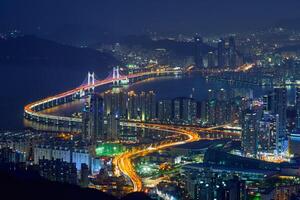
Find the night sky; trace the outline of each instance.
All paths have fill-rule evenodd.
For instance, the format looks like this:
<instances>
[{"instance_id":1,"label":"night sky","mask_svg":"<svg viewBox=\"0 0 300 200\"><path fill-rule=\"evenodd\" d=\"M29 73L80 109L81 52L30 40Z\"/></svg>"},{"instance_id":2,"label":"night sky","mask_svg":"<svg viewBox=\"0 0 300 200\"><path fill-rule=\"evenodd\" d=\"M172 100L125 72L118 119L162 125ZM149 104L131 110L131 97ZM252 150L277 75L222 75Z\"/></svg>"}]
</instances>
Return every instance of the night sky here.
<instances>
[{"instance_id":1,"label":"night sky","mask_svg":"<svg viewBox=\"0 0 300 200\"><path fill-rule=\"evenodd\" d=\"M107 30L122 33L138 34L149 30L164 33L164 32L187 33L197 32L202 33L215 33L239 31L243 31L252 28L260 28L272 25L283 19L294 19L300 18L300 0L0 0L0 29L17 28L33 33L37 31L48 31L53 30L65 24L73 24L95 26Z\"/></svg>"}]
</instances>

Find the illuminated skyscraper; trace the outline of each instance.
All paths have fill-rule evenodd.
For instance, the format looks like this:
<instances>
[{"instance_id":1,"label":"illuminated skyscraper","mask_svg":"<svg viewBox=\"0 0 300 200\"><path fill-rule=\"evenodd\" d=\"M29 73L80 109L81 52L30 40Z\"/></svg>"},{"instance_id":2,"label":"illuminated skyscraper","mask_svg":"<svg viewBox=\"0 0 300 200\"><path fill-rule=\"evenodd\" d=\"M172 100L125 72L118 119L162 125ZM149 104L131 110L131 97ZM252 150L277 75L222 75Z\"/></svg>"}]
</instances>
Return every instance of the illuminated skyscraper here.
<instances>
[{"instance_id":1,"label":"illuminated skyscraper","mask_svg":"<svg viewBox=\"0 0 300 200\"><path fill-rule=\"evenodd\" d=\"M251 110L247 110L244 114L243 120L242 123L242 145L243 153L246 155L252 156L256 157L258 146L258 125L257 121L258 119L257 114L255 111Z\"/></svg>"},{"instance_id":2,"label":"illuminated skyscraper","mask_svg":"<svg viewBox=\"0 0 300 200\"><path fill-rule=\"evenodd\" d=\"M109 91L104 93L104 104L105 116L108 115L118 115L119 118L126 118L127 116L127 93L122 91Z\"/></svg>"},{"instance_id":3,"label":"illuminated skyscraper","mask_svg":"<svg viewBox=\"0 0 300 200\"><path fill-rule=\"evenodd\" d=\"M217 124L216 123L216 103L217 103L216 99L211 99L206 102L207 103L206 106L207 120L208 124L213 125Z\"/></svg>"},{"instance_id":4,"label":"illuminated skyscraper","mask_svg":"<svg viewBox=\"0 0 300 200\"><path fill-rule=\"evenodd\" d=\"M112 115L114 114L110 114L106 116L105 125L105 131L107 136L107 140L112 141L118 140L119 138L119 123L120 119L118 115L119 114Z\"/></svg>"},{"instance_id":5,"label":"illuminated skyscraper","mask_svg":"<svg viewBox=\"0 0 300 200\"><path fill-rule=\"evenodd\" d=\"M272 110L276 117L276 146L277 152L281 152L284 150L283 147L284 141L286 138L286 128L287 118L286 114L287 110L287 91L285 87L283 86L278 87L274 88L273 100L272 103Z\"/></svg>"},{"instance_id":6,"label":"illuminated skyscraper","mask_svg":"<svg viewBox=\"0 0 300 200\"><path fill-rule=\"evenodd\" d=\"M88 98L88 100L84 108L83 115L83 126L82 130L83 138L91 142L96 142L97 139L102 139L102 140L106 139L106 137L103 130L103 121L104 113L103 100L99 94L93 93Z\"/></svg>"}]
</instances>

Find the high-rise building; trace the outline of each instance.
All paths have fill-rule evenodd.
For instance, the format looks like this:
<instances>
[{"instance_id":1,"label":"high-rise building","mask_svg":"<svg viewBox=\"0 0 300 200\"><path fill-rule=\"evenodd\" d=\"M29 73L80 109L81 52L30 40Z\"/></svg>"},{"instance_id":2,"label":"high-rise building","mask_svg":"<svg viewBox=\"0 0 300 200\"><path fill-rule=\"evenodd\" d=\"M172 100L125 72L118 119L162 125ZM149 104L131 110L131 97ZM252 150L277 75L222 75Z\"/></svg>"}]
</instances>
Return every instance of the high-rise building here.
<instances>
[{"instance_id":1,"label":"high-rise building","mask_svg":"<svg viewBox=\"0 0 300 200\"><path fill-rule=\"evenodd\" d=\"M154 92L152 91L148 91L150 92L143 92L140 94L140 98L141 114L141 120L144 121L150 121L156 118L156 103L155 96L156 96Z\"/></svg>"},{"instance_id":2,"label":"high-rise building","mask_svg":"<svg viewBox=\"0 0 300 200\"><path fill-rule=\"evenodd\" d=\"M215 91L211 89L209 89L208 92L208 100L212 100L216 98Z\"/></svg>"},{"instance_id":3,"label":"high-rise building","mask_svg":"<svg viewBox=\"0 0 300 200\"><path fill-rule=\"evenodd\" d=\"M282 152L284 149L284 142L286 138L286 133L287 115L286 117L287 111L287 89L283 86L278 87L274 88L274 91L272 105L272 110L276 117L276 148L277 152Z\"/></svg>"},{"instance_id":4,"label":"high-rise building","mask_svg":"<svg viewBox=\"0 0 300 200\"><path fill-rule=\"evenodd\" d=\"M226 63L225 62L226 51L225 46L225 40L221 38L219 42L218 43L218 67L224 67Z\"/></svg>"},{"instance_id":5,"label":"high-rise building","mask_svg":"<svg viewBox=\"0 0 300 200\"><path fill-rule=\"evenodd\" d=\"M215 111L215 124L218 125L225 124L228 120L229 122L230 117L230 113L228 112L230 109L230 105L228 105L228 102L224 100L218 100L217 102L216 100Z\"/></svg>"},{"instance_id":6,"label":"high-rise building","mask_svg":"<svg viewBox=\"0 0 300 200\"><path fill-rule=\"evenodd\" d=\"M169 122L171 120L172 116L172 101L170 100L165 99L163 100L158 101L157 109L158 115L158 119L163 122Z\"/></svg>"},{"instance_id":7,"label":"high-rise building","mask_svg":"<svg viewBox=\"0 0 300 200\"><path fill-rule=\"evenodd\" d=\"M196 122L197 103L196 102L194 99L190 98L183 98L182 101L182 120L186 123L192 124Z\"/></svg>"},{"instance_id":8,"label":"high-rise building","mask_svg":"<svg viewBox=\"0 0 300 200\"><path fill-rule=\"evenodd\" d=\"M257 119L258 121L257 113L253 110L246 110L243 117L242 126L242 146L243 152L244 154L252 157L256 157L257 153L258 145L258 126Z\"/></svg>"},{"instance_id":9,"label":"high-rise building","mask_svg":"<svg viewBox=\"0 0 300 200\"><path fill-rule=\"evenodd\" d=\"M258 149L259 151L268 152L272 152L275 150L276 142L276 121L274 115L273 115L268 112L264 111L264 113L262 119L257 123L259 123L258 128L259 128L258 135Z\"/></svg>"},{"instance_id":10,"label":"high-rise building","mask_svg":"<svg viewBox=\"0 0 300 200\"><path fill-rule=\"evenodd\" d=\"M203 66L203 56L202 51L203 41L201 37L197 36L194 38L195 42L195 64L197 68L202 68Z\"/></svg>"},{"instance_id":11,"label":"high-rise building","mask_svg":"<svg viewBox=\"0 0 300 200\"><path fill-rule=\"evenodd\" d=\"M104 104L105 116L110 115L118 115L118 117L122 119L126 119L127 117L127 100L128 102L127 96L127 92L125 92L121 90L111 90L113 91L108 91L104 93Z\"/></svg>"},{"instance_id":12,"label":"high-rise building","mask_svg":"<svg viewBox=\"0 0 300 200\"><path fill-rule=\"evenodd\" d=\"M103 140L107 138L103 129L104 113L104 109L103 100L101 96L98 94L94 93L89 96L83 112L83 125L82 130L83 138L91 142L96 142L97 138Z\"/></svg>"},{"instance_id":13,"label":"high-rise building","mask_svg":"<svg viewBox=\"0 0 300 200\"><path fill-rule=\"evenodd\" d=\"M191 124L196 122L197 108L197 102L192 98L181 97L173 99L173 109L172 107L173 114L173 118L174 122L185 123Z\"/></svg>"},{"instance_id":14,"label":"high-rise building","mask_svg":"<svg viewBox=\"0 0 300 200\"><path fill-rule=\"evenodd\" d=\"M180 122L181 118L181 99L179 98L175 98L173 101L173 118L175 122Z\"/></svg>"},{"instance_id":15,"label":"high-rise building","mask_svg":"<svg viewBox=\"0 0 300 200\"><path fill-rule=\"evenodd\" d=\"M216 66L215 61L215 56L214 52L210 51L209 53L208 51L207 58L207 67L212 68Z\"/></svg>"},{"instance_id":16,"label":"high-rise building","mask_svg":"<svg viewBox=\"0 0 300 200\"><path fill-rule=\"evenodd\" d=\"M106 137L108 141L114 141L119 139L119 131L120 127L119 125L120 119L118 115L119 114L112 115L114 114L110 114L105 117L105 127Z\"/></svg>"},{"instance_id":17,"label":"high-rise building","mask_svg":"<svg viewBox=\"0 0 300 200\"><path fill-rule=\"evenodd\" d=\"M266 111L271 111L272 107L272 93L268 94L265 94L263 97L263 110Z\"/></svg>"},{"instance_id":18,"label":"high-rise building","mask_svg":"<svg viewBox=\"0 0 300 200\"><path fill-rule=\"evenodd\" d=\"M136 119L140 119L140 115L141 111L140 106L139 97L134 91L130 91L129 93L128 91L128 95L127 110L127 116L128 120Z\"/></svg>"},{"instance_id":19,"label":"high-rise building","mask_svg":"<svg viewBox=\"0 0 300 200\"><path fill-rule=\"evenodd\" d=\"M236 48L235 39L232 35L230 38L229 36L229 44L228 48L229 52L228 55L229 53L229 66L232 67L236 67L237 63L237 55Z\"/></svg>"},{"instance_id":20,"label":"high-rise building","mask_svg":"<svg viewBox=\"0 0 300 200\"><path fill-rule=\"evenodd\" d=\"M210 89L208 91L208 99L204 101L201 102L201 120L202 122L210 124L210 125L215 124L215 122L216 116L215 118L216 110L216 100L215 91Z\"/></svg>"},{"instance_id":21,"label":"high-rise building","mask_svg":"<svg viewBox=\"0 0 300 200\"><path fill-rule=\"evenodd\" d=\"M216 99L210 99L212 100L208 100L207 103L207 111L206 109L207 115L207 123L211 125L217 124L216 123Z\"/></svg>"},{"instance_id":22,"label":"high-rise building","mask_svg":"<svg viewBox=\"0 0 300 200\"><path fill-rule=\"evenodd\" d=\"M202 122L203 123L207 122L208 118L207 113L207 105L208 107L207 101L201 101L201 103L200 110L201 108L200 113L200 118Z\"/></svg>"}]
</instances>

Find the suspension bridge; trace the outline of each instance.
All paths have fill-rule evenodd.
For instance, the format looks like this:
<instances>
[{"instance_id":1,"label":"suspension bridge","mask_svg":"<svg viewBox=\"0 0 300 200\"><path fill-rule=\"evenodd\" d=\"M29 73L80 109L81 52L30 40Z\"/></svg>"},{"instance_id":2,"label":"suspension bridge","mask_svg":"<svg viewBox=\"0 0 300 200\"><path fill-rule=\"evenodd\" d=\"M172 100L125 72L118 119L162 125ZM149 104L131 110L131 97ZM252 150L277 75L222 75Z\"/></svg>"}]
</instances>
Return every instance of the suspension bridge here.
<instances>
[{"instance_id":1,"label":"suspension bridge","mask_svg":"<svg viewBox=\"0 0 300 200\"><path fill-rule=\"evenodd\" d=\"M56 95L45 98L29 104L24 107L24 117L28 120L42 123L51 124L61 125L76 126L81 125L82 119L80 118L63 116L59 116L51 114L41 113L41 111L71 102L80 99L94 91L94 88L110 84L118 84L123 81L127 81L131 83L135 82L152 77L175 74L180 72L177 70L159 70L142 72L125 75L120 73L119 67L114 67L112 71L107 78L101 80L97 80L95 73L88 72L88 75L83 84L78 87Z\"/></svg>"}]
</instances>

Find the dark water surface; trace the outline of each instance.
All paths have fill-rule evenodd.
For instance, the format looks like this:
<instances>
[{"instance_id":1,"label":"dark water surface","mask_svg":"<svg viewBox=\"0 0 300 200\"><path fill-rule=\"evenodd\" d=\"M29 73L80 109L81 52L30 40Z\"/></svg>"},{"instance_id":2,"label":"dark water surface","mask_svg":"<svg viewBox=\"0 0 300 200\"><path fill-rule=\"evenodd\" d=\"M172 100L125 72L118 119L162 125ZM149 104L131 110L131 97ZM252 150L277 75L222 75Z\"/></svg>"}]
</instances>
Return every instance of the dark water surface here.
<instances>
[{"instance_id":1,"label":"dark water surface","mask_svg":"<svg viewBox=\"0 0 300 200\"><path fill-rule=\"evenodd\" d=\"M0 98L0 130L14 130L23 128L23 108L26 104L36 100L68 90L78 86L82 84L87 74L87 71L83 69L61 68L48 66L38 67L0 66L0 83L1 87Z\"/></svg>"}]
</instances>

